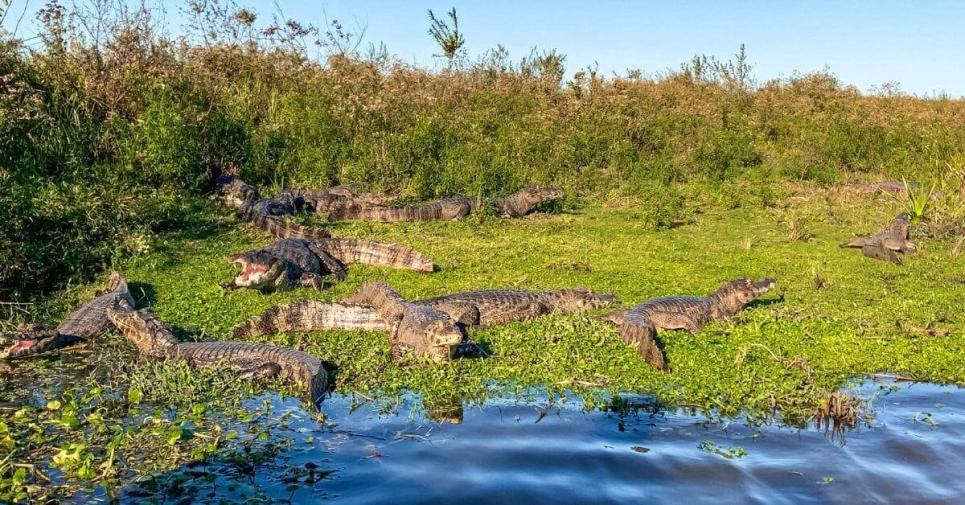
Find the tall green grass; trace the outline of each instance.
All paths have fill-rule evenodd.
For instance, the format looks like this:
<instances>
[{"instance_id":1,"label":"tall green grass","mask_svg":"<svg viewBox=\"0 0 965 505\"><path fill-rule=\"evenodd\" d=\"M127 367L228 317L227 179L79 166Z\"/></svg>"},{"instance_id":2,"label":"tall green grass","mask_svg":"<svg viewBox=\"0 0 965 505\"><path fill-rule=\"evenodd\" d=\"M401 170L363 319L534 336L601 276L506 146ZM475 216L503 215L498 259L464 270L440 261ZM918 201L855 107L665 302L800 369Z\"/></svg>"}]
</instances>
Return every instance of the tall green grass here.
<instances>
[{"instance_id":1,"label":"tall green grass","mask_svg":"<svg viewBox=\"0 0 965 505\"><path fill-rule=\"evenodd\" d=\"M550 50L513 61L501 47L472 60L463 54L440 71L403 64L382 51L359 55L357 39L337 25L322 30L278 20L261 25L254 13L221 2L187 3L193 29L183 39L155 31L149 11L131 12L115 9L97 17L101 30L95 39L80 21L91 15L52 5L43 10L41 44L27 47L7 35L0 36L0 262L0 299L24 299L85 277L118 257L137 253L147 235L178 227L191 218L206 183L206 163L234 167L256 185L325 185L345 182L425 199L459 192L494 197L530 183L559 184L578 200L611 192L662 195L661 187L680 181L697 181L712 189L727 181L810 180L828 184L845 179L882 176L937 181L945 175L939 167L961 157L965 144L965 101L941 98L920 99L892 91L865 95L823 72L754 84L743 50L732 63L699 56L672 72L650 76L636 72L608 79L589 69L564 76L564 56ZM671 225L687 207L671 194L653 212L654 227ZM315 38L328 50L322 57L307 56Z\"/></svg>"}]
</instances>

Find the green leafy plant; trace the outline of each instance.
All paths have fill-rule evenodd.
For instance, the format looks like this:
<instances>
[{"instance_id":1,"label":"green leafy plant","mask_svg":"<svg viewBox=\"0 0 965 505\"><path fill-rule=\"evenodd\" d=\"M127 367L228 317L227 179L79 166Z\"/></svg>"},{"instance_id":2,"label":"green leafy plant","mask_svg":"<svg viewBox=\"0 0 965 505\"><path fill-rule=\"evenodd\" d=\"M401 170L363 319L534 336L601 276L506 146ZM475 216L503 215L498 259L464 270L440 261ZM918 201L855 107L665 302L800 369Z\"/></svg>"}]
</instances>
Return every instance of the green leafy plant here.
<instances>
[{"instance_id":1,"label":"green leafy plant","mask_svg":"<svg viewBox=\"0 0 965 505\"><path fill-rule=\"evenodd\" d=\"M705 452L718 455L727 459L744 458L747 454L746 450L742 447L731 447L726 449L710 440L705 440L698 445L699 449Z\"/></svg>"},{"instance_id":2,"label":"green leafy plant","mask_svg":"<svg viewBox=\"0 0 965 505\"><path fill-rule=\"evenodd\" d=\"M905 202L905 206L907 210L912 217L913 222L917 223L928 217L931 211L936 185L932 184L926 191L923 186L911 184L903 178Z\"/></svg>"}]
</instances>

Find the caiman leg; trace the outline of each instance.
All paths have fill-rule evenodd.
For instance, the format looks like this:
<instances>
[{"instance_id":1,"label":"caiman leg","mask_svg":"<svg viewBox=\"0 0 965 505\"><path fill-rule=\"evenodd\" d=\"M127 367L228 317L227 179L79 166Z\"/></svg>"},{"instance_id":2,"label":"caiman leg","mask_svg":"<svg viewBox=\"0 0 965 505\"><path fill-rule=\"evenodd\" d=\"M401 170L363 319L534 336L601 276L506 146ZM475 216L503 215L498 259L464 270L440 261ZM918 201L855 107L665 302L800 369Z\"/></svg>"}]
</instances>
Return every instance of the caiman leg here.
<instances>
[{"instance_id":1,"label":"caiman leg","mask_svg":"<svg viewBox=\"0 0 965 505\"><path fill-rule=\"evenodd\" d=\"M474 304L468 303L450 302L438 307L439 310L449 315L453 321L464 326L476 326L480 325L480 316L479 309Z\"/></svg>"},{"instance_id":2,"label":"caiman leg","mask_svg":"<svg viewBox=\"0 0 965 505\"><path fill-rule=\"evenodd\" d=\"M303 272L298 280L298 285L305 287L310 287L321 292L324 288L324 278L317 274L309 272Z\"/></svg>"},{"instance_id":3,"label":"caiman leg","mask_svg":"<svg viewBox=\"0 0 965 505\"><path fill-rule=\"evenodd\" d=\"M262 380L277 377L281 372L281 368L277 363L271 362L260 362L253 360L242 359L231 362L230 366L239 372L239 376L247 379Z\"/></svg>"},{"instance_id":4,"label":"caiman leg","mask_svg":"<svg viewBox=\"0 0 965 505\"><path fill-rule=\"evenodd\" d=\"M636 346L639 354L654 367L660 370L669 370L664 357L655 339L656 335L656 330L646 314L631 310L626 313L620 328L620 336L626 342Z\"/></svg>"},{"instance_id":5,"label":"caiman leg","mask_svg":"<svg viewBox=\"0 0 965 505\"><path fill-rule=\"evenodd\" d=\"M317 244L313 242L309 242L308 247L311 252L315 254L323 265L338 282L344 281L347 277L347 274L344 265L323 249L319 248Z\"/></svg>"},{"instance_id":6,"label":"caiman leg","mask_svg":"<svg viewBox=\"0 0 965 505\"><path fill-rule=\"evenodd\" d=\"M661 313L650 313L649 318L656 330L686 330L692 333L698 333L701 329L701 325L693 318L686 314L665 312Z\"/></svg>"}]
</instances>

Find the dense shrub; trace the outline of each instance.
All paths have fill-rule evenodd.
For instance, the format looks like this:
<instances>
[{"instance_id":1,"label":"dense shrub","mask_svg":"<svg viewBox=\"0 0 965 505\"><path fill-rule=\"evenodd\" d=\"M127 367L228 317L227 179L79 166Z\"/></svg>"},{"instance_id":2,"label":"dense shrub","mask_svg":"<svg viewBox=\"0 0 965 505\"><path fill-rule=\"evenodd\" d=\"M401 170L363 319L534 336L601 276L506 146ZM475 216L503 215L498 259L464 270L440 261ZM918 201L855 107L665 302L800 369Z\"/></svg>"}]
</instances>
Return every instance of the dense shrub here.
<instances>
[{"instance_id":1,"label":"dense shrub","mask_svg":"<svg viewBox=\"0 0 965 505\"><path fill-rule=\"evenodd\" d=\"M808 180L826 184L865 173L922 180L943 178L945 162L961 156L965 145L965 101L941 98L919 99L887 89L875 94L862 94L823 72L753 85L742 51L734 63L700 57L665 75L604 78L592 71L580 71L567 81L562 71L563 55L537 51L516 63L501 49L488 52L475 62L456 54L442 72L404 65L382 52L363 57L353 51L350 35L277 20L259 28L250 12L237 16L229 3L188 2L194 30L181 39L155 32L148 11L99 13L100 35L94 40L78 21L85 15L51 4L42 11L42 45L31 50L0 34L0 277L0 298L23 298L89 274L113 258L149 246L151 233L177 227L194 213L206 179L205 163L236 167L252 184L321 186L346 182L421 199L459 193L496 197L530 183L557 183L577 197L619 189L657 197L647 214L655 226L669 226L687 216L681 191L660 189L678 181L697 181L709 188L732 187L733 180L768 181L748 193L765 205L772 203L771 182L776 178ZM316 36L330 52L323 61L305 56ZM722 192L718 199L733 207L741 203Z\"/></svg>"}]
</instances>

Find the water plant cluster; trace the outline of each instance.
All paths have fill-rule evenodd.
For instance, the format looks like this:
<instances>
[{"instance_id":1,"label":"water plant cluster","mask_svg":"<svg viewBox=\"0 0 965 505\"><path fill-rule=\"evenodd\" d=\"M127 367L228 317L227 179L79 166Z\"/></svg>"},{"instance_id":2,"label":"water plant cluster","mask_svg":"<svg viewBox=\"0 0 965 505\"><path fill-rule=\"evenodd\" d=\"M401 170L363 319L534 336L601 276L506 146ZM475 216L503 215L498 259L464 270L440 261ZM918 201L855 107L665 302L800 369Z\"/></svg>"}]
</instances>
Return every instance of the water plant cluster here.
<instances>
[{"instance_id":1,"label":"water plant cluster","mask_svg":"<svg viewBox=\"0 0 965 505\"><path fill-rule=\"evenodd\" d=\"M386 280L412 300L489 286L544 289L580 286L617 294L625 306L660 295L709 292L733 277L775 277L780 288L741 313L736 321L709 324L699 335L670 331L661 337L674 373L654 371L593 312L488 328L472 335L491 357L432 364L411 360L393 362L383 333L322 332L255 337L306 351L332 364L336 391L392 406L404 393L418 392L428 408L471 403L541 387L553 394L574 391L593 409L622 392L651 393L657 402L718 418L738 416L803 426L824 415L862 416L851 395L837 392L857 375L881 372L945 383L964 382L965 214L965 102L942 98L920 99L887 88L865 95L823 72L755 83L743 51L730 63L703 56L660 75L603 76L588 68L566 76L563 55L540 51L514 61L500 48L472 60L464 53L455 15L432 17L433 35L443 45L444 69L413 68L381 50L361 51L358 37L336 23L320 29L277 18L267 21L228 2L187 2L192 27L181 37L158 31L147 10L77 11L52 2L41 13L40 43L26 44L5 33L0 49L0 269L0 299L26 303L2 306L4 327L27 321L55 321L102 286L107 266L123 272L139 305L148 305L183 338L226 340L235 324L278 304L306 297L339 300L368 280ZM114 334L55 359L0 363L0 501L33 501L140 481L188 461L229 460L243 469L285 447L267 433L285 417L249 401L263 386L225 374L139 359L130 345ZM508 222L485 214L461 221L393 224L312 222L342 236L401 242L431 256L441 268L431 275L353 265L348 280L320 293L303 289L270 294L220 289L234 274L229 255L265 244L268 239L204 198L211 165L235 167L246 180L270 188L354 183L362 188L396 192L413 201L456 193L497 197L532 182L560 185L572 196L548 213ZM880 228L901 210L913 214L916 249L900 267L839 250L838 243ZM864 190L846 183L887 177L908 179L899 195ZM745 450L707 442L699 448L714 457L741 460Z\"/></svg>"}]
</instances>

